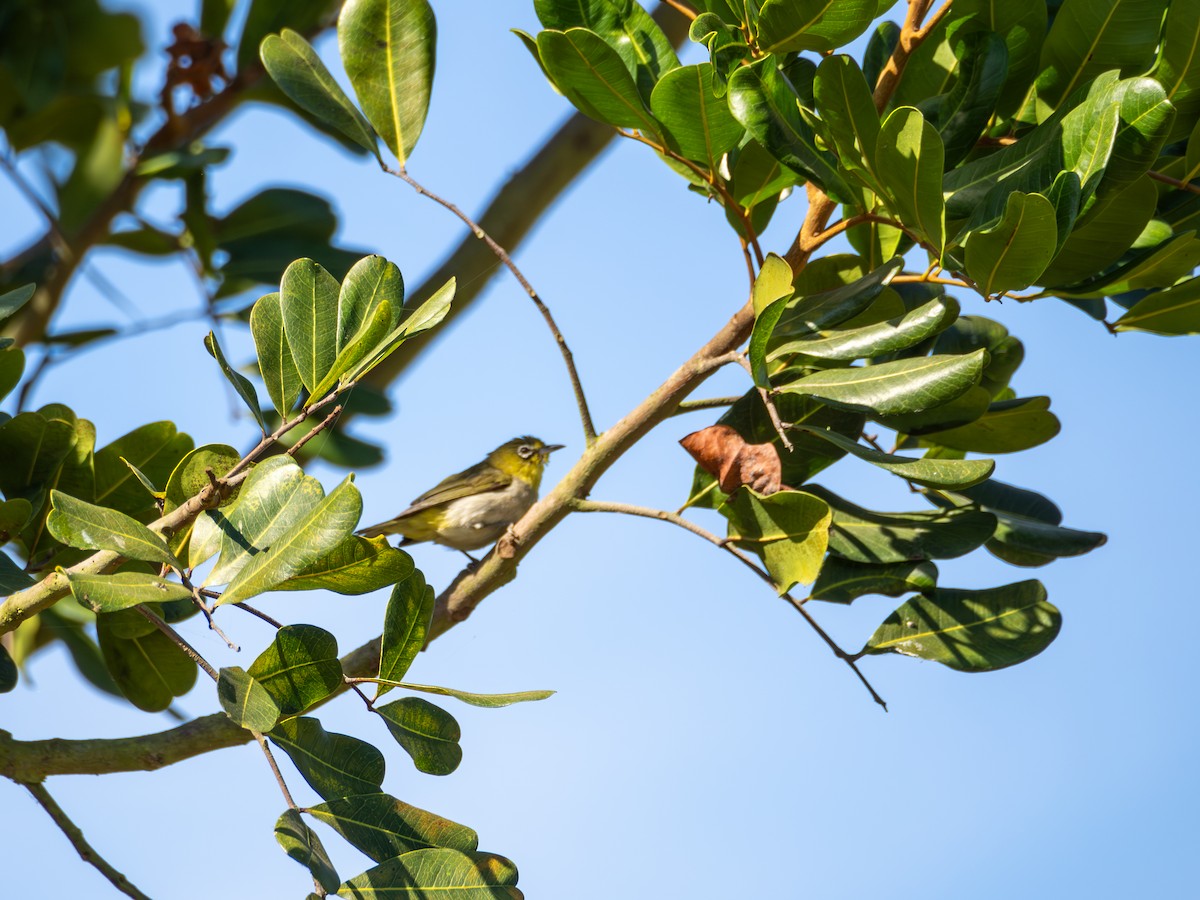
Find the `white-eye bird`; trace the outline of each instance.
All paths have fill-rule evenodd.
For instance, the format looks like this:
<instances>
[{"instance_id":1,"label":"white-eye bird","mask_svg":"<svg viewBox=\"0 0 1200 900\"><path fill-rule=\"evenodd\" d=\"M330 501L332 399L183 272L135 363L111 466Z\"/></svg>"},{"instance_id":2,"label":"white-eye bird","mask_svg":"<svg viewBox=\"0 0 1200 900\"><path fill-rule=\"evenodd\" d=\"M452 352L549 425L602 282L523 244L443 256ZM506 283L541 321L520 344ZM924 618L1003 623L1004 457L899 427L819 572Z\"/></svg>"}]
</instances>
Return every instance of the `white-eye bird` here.
<instances>
[{"instance_id":1,"label":"white-eye bird","mask_svg":"<svg viewBox=\"0 0 1200 900\"><path fill-rule=\"evenodd\" d=\"M429 541L467 552L493 543L530 508L537 498L542 475L550 454L564 445L548 445L538 438L525 436L512 439L491 452L485 460L447 478L414 500L410 506L394 518L356 532L363 537L397 534L404 536L400 545Z\"/></svg>"}]
</instances>

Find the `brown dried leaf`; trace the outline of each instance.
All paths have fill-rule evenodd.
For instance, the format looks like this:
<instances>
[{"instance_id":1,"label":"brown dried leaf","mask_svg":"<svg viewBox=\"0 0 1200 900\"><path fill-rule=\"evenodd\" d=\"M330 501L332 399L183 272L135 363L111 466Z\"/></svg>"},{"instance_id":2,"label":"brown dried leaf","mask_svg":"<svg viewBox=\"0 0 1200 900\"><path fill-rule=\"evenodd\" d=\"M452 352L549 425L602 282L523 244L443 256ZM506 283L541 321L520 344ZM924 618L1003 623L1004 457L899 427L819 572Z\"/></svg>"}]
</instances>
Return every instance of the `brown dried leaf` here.
<instances>
[{"instance_id":1,"label":"brown dried leaf","mask_svg":"<svg viewBox=\"0 0 1200 900\"><path fill-rule=\"evenodd\" d=\"M730 426L717 424L688 435L679 442L690 453L700 466L718 479L721 490L728 495L742 485L748 485L760 494L771 494L781 490L781 465L778 453L773 443L749 444Z\"/></svg>"}]
</instances>

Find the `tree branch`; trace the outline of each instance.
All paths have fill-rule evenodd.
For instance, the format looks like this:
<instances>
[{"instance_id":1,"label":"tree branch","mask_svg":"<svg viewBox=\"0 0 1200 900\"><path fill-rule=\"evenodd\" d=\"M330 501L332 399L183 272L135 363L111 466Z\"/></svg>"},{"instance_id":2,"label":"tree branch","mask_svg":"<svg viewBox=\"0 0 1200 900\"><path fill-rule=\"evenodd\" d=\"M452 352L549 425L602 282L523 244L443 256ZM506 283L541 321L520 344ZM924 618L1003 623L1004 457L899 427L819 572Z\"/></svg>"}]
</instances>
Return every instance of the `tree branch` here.
<instances>
[{"instance_id":1,"label":"tree branch","mask_svg":"<svg viewBox=\"0 0 1200 900\"><path fill-rule=\"evenodd\" d=\"M81 830L58 805L42 783L24 783L24 785L67 838L84 861L95 868L120 892L136 900L151 900L143 893L120 872L110 864L88 843Z\"/></svg>"}]
</instances>

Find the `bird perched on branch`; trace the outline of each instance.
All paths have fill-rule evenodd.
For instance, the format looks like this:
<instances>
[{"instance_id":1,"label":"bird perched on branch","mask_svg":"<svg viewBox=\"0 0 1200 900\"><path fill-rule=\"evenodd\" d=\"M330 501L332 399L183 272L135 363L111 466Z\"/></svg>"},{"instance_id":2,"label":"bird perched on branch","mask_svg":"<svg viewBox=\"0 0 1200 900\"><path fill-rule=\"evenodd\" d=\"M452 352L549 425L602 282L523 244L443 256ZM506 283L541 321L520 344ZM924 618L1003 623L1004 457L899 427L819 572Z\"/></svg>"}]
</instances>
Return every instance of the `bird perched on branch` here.
<instances>
[{"instance_id":1,"label":"bird perched on branch","mask_svg":"<svg viewBox=\"0 0 1200 900\"><path fill-rule=\"evenodd\" d=\"M404 536L399 546L426 541L430 541L465 552L482 547L494 542L531 507L537 497L542 475L550 454L564 445L548 444L534 437L526 436L512 439L491 452L485 460L447 478L415 500L409 507L394 518L356 532L363 537L397 534Z\"/></svg>"}]
</instances>

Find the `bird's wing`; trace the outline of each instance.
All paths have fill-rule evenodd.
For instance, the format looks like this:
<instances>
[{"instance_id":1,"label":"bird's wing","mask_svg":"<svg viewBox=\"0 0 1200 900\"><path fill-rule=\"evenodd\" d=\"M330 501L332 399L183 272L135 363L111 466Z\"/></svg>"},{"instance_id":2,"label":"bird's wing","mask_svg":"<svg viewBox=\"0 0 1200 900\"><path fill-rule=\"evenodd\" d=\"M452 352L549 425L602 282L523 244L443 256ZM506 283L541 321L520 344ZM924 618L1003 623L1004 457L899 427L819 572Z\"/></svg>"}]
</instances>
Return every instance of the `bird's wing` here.
<instances>
[{"instance_id":1,"label":"bird's wing","mask_svg":"<svg viewBox=\"0 0 1200 900\"><path fill-rule=\"evenodd\" d=\"M455 475L450 476L414 500L411 505L397 517L402 517L467 496L506 489L512 482L513 477L499 470L485 462L481 462Z\"/></svg>"}]
</instances>

